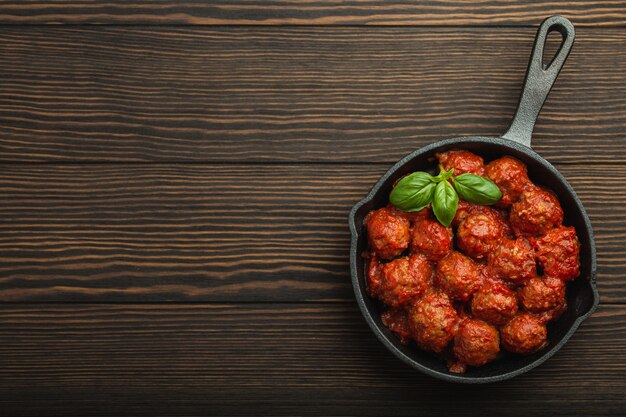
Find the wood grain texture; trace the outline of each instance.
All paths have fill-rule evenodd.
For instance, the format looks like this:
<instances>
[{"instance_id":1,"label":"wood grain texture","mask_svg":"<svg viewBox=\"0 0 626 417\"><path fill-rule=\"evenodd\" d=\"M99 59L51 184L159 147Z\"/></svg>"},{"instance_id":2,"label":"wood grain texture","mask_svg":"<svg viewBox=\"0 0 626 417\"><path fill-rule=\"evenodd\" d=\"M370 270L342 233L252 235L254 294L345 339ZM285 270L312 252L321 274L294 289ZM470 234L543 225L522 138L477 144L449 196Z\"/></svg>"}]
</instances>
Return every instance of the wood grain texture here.
<instances>
[{"instance_id":1,"label":"wood grain texture","mask_svg":"<svg viewBox=\"0 0 626 417\"><path fill-rule=\"evenodd\" d=\"M416 148L443 138L468 135L500 135L506 130L514 112L535 30L514 28L465 29L415 28L235 28L3 27L0 40L0 161L159 161L163 162L194 161L236 162L253 161L393 162ZM626 31L619 29L579 29L575 48L541 115L535 131L534 147L551 161L573 163L626 163Z\"/></svg>"},{"instance_id":2,"label":"wood grain texture","mask_svg":"<svg viewBox=\"0 0 626 417\"><path fill-rule=\"evenodd\" d=\"M67 0L51 2L31 1L0 1L0 24L62 23L79 24L152 24L219 25L428 25L519 25L536 24L549 15L561 14L573 20L580 26L614 26L626 24L626 3L622 0L604 1L582 0L535 2L519 0L494 1L451 0L419 1L350 0L346 1L328 0L283 0L187 1L176 2L163 0L139 1L104 1Z\"/></svg>"},{"instance_id":3,"label":"wood grain texture","mask_svg":"<svg viewBox=\"0 0 626 417\"><path fill-rule=\"evenodd\" d=\"M0 306L0 405L6 415L232 415L277 415L436 415L445 409L446 415L495 415L524 416L535 414L560 416L583 415L621 415L626 405L626 365L622 359L626 344L626 308L622 306L604 306L582 326L564 348L546 363L529 373L503 383L474 387L448 384L413 371L391 355L373 335L353 303L338 304L287 305L141 306L81 305Z\"/></svg>"},{"instance_id":4,"label":"wood grain texture","mask_svg":"<svg viewBox=\"0 0 626 417\"><path fill-rule=\"evenodd\" d=\"M194 301L221 302L339 300L353 300L348 267L349 237L347 218L351 206L364 197L388 166L320 165L264 165L222 166L141 164L137 165L2 165L0 172L0 250L2 257L0 268L0 301L95 301L99 302ZM559 167L581 197L591 217L598 249L598 282L603 302L626 302L626 291L623 286L626 250L623 244L626 221L626 174L618 171L608 178L604 167L585 167L565 165Z\"/></svg>"},{"instance_id":5,"label":"wood grain texture","mask_svg":"<svg viewBox=\"0 0 626 417\"><path fill-rule=\"evenodd\" d=\"M78 0L0 2L0 416L27 416L358 415L431 416L623 415L626 408L626 291L622 285L626 276L626 174L618 170L626 160L626 1L373 0L94 1ZM543 17L559 13L574 20L578 42L536 126L534 147L561 170L581 196L592 218L598 249L598 281L603 304L556 356L534 371L502 384L476 387L449 385L412 371L386 351L369 330L355 304L349 280L347 213L391 163L418 147L443 138L464 135L498 135L505 131L513 113L536 28Z\"/></svg>"}]
</instances>

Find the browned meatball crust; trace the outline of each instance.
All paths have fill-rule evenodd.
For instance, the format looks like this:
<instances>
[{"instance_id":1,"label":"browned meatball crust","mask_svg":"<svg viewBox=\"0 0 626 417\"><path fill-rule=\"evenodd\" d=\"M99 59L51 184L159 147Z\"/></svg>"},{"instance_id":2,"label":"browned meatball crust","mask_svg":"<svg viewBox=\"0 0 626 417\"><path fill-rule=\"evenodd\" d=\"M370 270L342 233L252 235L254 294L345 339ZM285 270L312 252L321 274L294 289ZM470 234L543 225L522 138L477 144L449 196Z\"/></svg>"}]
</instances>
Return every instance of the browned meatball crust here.
<instances>
[{"instance_id":1,"label":"browned meatball crust","mask_svg":"<svg viewBox=\"0 0 626 417\"><path fill-rule=\"evenodd\" d=\"M467 319L460 324L454 339L454 345L453 352L457 359L466 364L472 366L480 366L492 361L496 358L500 350L500 343L498 331L492 326L482 321L473 319Z\"/></svg>"},{"instance_id":2,"label":"browned meatball crust","mask_svg":"<svg viewBox=\"0 0 626 417\"><path fill-rule=\"evenodd\" d=\"M517 236L539 236L543 235L551 229L560 226L563 220L564 214L559 202L555 195L551 192L538 187L528 187L522 193L519 200L511 206L510 217L509 215L511 225Z\"/></svg>"},{"instance_id":3,"label":"browned meatball crust","mask_svg":"<svg viewBox=\"0 0 626 417\"><path fill-rule=\"evenodd\" d=\"M502 198L497 204L502 207L508 207L513 203L517 201L525 188L531 184L528 177L526 165L514 158L509 156L505 156L489 163L485 168L485 176L492 180L499 188L502 193Z\"/></svg>"},{"instance_id":4,"label":"browned meatball crust","mask_svg":"<svg viewBox=\"0 0 626 417\"><path fill-rule=\"evenodd\" d=\"M410 238L410 224L408 220L402 216L398 215L395 210L385 207L369 213L366 218L365 222L367 229L370 248L376 252L382 259L391 259L399 255L408 247Z\"/></svg>"},{"instance_id":5,"label":"browned meatball crust","mask_svg":"<svg viewBox=\"0 0 626 417\"><path fill-rule=\"evenodd\" d=\"M421 254L414 254L409 257L404 257L398 258L382 266L382 280L378 294L379 298L386 304L391 307L400 307L421 296L432 284L433 267Z\"/></svg>"},{"instance_id":6,"label":"browned meatball crust","mask_svg":"<svg viewBox=\"0 0 626 417\"><path fill-rule=\"evenodd\" d=\"M535 277L526 282L518 291L519 298L522 306L526 311L537 313L543 312L561 307L565 304L565 286L562 280L554 278L545 278Z\"/></svg>"},{"instance_id":7,"label":"browned meatball crust","mask_svg":"<svg viewBox=\"0 0 626 417\"><path fill-rule=\"evenodd\" d=\"M471 307L471 312L474 317L496 326L501 326L507 323L511 318L517 314L518 308L518 302L516 294L503 283L496 281L488 281L472 296Z\"/></svg>"},{"instance_id":8,"label":"browned meatball crust","mask_svg":"<svg viewBox=\"0 0 626 417\"><path fill-rule=\"evenodd\" d=\"M547 343L547 330L544 322L537 317L529 313L520 313L501 328L501 336L502 346L507 350L514 353L523 354L531 354L543 348Z\"/></svg>"},{"instance_id":9,"label":"browned meatball crust","mask_svg":"<svg viewBox=\"0 0 626 417\"><path fill-rule=\"evenodd\" d=\"M482 276L477 265L469 258L458 252L452 251L438 263L435 276L435 281L440 288L454 300L467 301L472 294L480 287Z\"/></svg>"},{"instance_id":10,"label":"browned meatball crust","mask_svg":"<svg viewBox=\"0 0 626 417\"><path fill-rule=\"evenodd\" d=\"M410 245L411 251L422 253L428 260L436 262L445 256L452 250L453 242L453 238L452 229L444 226L435 219L425 216L415 221L412 228Z\"/></svg>"},{"instance_id":11,"label":"browned meatball crust","mask_svg":"<svg viewBox=\"0 0 626 417\"><path fill-rule=\"evenodd\" d=\"M566 281L572 280L580 274L579 263L580 245L574 227L560 227L548 231L546 235L537 240L535 244L535 248L537 259L541 265L545 276L556 278Z\"/></svg>"},{"instance_id":12,"label":"browned meatball crust","mask_svg":"<svg viewBox=\"0 0 626 417\"><path fill-rule=\"evenodd\" d=\"M450 342L456 333L458 321L458 315L447 295L441 291L431 290L426 293L423 297L412 304L408 311L408 320L412 335L418 346L424 349L435 352L442 352Z\"/></svg>"},{"instance_id":13,"label":"browned meatball crust","mask_svg":"<svg viewBox=\"0 0 626 417\"><path fill-rule=\"evenodd\" d=\"M493 249L488 256L488 260L489 266L495 274L504 280L515 285L520 284L536 275L536 267L535 254L533 249L529 242L525 238L521 237L514 240L506 239L502 239Z\"/></svg>"},{"instance_id":14,"label":"browned meatball crust","mask_svg":"<svg viewBox=\"0 0 626 417\"><path fill-rule=\"evenodd\" d=\"M471 257L478 260L485 258L498 244L500 240L504 238L504 232L502 224L493 216L480 213L470 213L459 226L457 232L457 245L462 252Z\"/></svg>"}]
</instances>

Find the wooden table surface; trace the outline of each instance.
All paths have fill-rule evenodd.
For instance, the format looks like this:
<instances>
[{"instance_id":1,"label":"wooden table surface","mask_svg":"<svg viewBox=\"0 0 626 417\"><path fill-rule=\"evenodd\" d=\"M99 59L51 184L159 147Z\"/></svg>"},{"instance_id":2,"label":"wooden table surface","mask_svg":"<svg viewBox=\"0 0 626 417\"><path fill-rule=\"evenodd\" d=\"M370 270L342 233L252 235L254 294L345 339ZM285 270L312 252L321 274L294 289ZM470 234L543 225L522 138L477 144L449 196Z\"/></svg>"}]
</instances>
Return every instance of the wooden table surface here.
<instances>
[{"instance_id":1,"label":"wooden table surface","mask_svg":"<svg viewBox=\"0 0 626 417\"><path fill-rule=\"evenodd\" d=\"M572 1L364 0L100 1L0 1L0 416L93 415L394 415L624 415L626 411L626 48L626 1ZM417 148L443 138L466 135L498 135L504 132L513 114L537 26L544 17L562 13L577 25L577 43L537 123L532 146L567 176L588 209L596 235L601 306L557 355L540 367L516 379L486 386L457 386L429 378L403 365L376 340L357 309L348 272L348 211L395 161Z\"/></svg>"}]
</instances>

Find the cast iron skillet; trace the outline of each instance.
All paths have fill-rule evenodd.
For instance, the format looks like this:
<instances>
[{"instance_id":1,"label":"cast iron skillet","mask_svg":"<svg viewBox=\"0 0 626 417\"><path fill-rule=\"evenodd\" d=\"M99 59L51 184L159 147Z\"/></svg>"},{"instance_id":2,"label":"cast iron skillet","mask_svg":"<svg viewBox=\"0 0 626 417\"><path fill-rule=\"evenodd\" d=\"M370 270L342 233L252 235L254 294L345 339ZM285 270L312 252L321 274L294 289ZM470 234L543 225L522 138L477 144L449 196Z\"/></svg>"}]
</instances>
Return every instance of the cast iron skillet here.
<instances>
[{"instance_id":1,"label":"cast iron skillet","mask_svg":"<svg viewBox=\"0 0 626 417\"><path fill-rule=\"evenodd\" d=\"M599 302L599 296L595 285L596 267L596 255L592 229L587 215L579 198L564 177L548 162L530 148L531 136L536 119L573 45L575 34L573 26L569 20L559 16L553 16L543 21L536 37L517 111L509 129L502 137L466 137L443 140L419 149L398 162L377 182L366 198L355 205L349 215L349 223L352 235L350 256L352 281L357 301L364 317L379 340L400 359L414 368L434 377L453 382L475 384L502 381L524 373L539 365L556 353L567 341L583 321L593 313ZM406 174L416 171L432 171L435 165L432 161L436 152L442 152L454 148L466 149L481 155L488 161L504 155L512 155L527 164L530 178L533 182L550 188L557 194L565 213L564 224L575 226L581 245L581 276L568 284L567 295L568 309L558 321L548 325L549 345L538 353L528 356L521 356L505 353L495 361L479 368L471 368L463 375L449 373L443 360L414 346L404 346L382 323L380 317L380 304L367 295L365 280L365 261L361 255L367 245L367 238L363 223L365 215L371 210L387 205L388 197L394 183ZM543 51L548 32L559 31L562 36L562 43L553 60L546 66L543 62Z\"/></svg>"}]
</instances>

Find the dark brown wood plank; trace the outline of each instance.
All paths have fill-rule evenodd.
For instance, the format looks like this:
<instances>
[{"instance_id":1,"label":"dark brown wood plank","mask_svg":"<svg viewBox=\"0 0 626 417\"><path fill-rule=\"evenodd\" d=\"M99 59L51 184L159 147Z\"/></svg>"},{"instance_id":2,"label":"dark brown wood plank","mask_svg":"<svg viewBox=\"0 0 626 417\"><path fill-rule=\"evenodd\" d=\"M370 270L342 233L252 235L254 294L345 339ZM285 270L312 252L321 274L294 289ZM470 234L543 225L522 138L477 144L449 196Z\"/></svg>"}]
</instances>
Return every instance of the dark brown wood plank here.
<instances>
[{"instance_id":1,"label":"dark brown wood plank","mask_svg":"<svg viewBox=\"0 0 626 417\"><path fill-rule=\"evenodd\" d=\"M346 217L352 205L363 198L387 166L321 165L268 166L264 165L221 166L139 164L130 166L110 165L2 165L0 171L0 301L163 301L263 301L349 300L353 298L348 268L349 234ZM605 167L585 167L565 165L559 167L580 195L590 214L595 230L598 249L599 285L603 302L625 302L624 274L626 250L623 244L626 219L626 174L618 170L608 175Z\"/></svg>"},{"instance_id":2,"label":"dark brown wood plank","mask_svg":"<svg viewBox=\"0 0 626 417\"><path fill-rule=\"evenodd\" d=\"M490 0L477 2L453 0L415 1L352 0L339 2L335 0L301 1L278 0L250 1L244 0L230 1L222 0L203 2L153 0L149 1L104 1L67 0L50 2L30 1L0 1L0 23L7 24L57 23L154 24L223 25L387 25L520 25L535 24L551 14L563 14L582 26L613 26L626 24L626 2L621 0L605 1L581 0L538 2L516 0L500 1Z\"/></svg>"},{"instance_id":3,"label":"dark brown wood plank","mask_svg":"<svg viewBox=\"0 0 626 417\"><path fill-rule=\"evenodd\" d=\"M411 370L394 357L376 340L353 303L339 304L287 305L216 305L212 306L156 305L130 306L92 305L58 306L0 306L0 405L6 415L337 415L436 415L445 408L446 415L497 415L524 416L537 414L561 416L582 415L621 415L626 405L626 364L621 359L626 348L626 308L622 306L602 306L577 332L564 348L546 363L527 374L503 383L474 387L444 383Z\"/></svg>"},{"instance_id":4,"label":"dark brown wood plank","mask_svg":"<svg viewBox=\"0 0 626 417\"><path fill-rule=\"evenodd\" d=\"M443 138L466 135L498 135L504 132L513 114L535 32L532 28L447 29L427 28L236 28L4 27L0 37L0 161L296 161L391 162L423 145ZM626 163L626 32L620 29L580 29L574 50L545 107L536 128L534 146L543 155L556 162Z\"/></svg>"}]
</instances>

